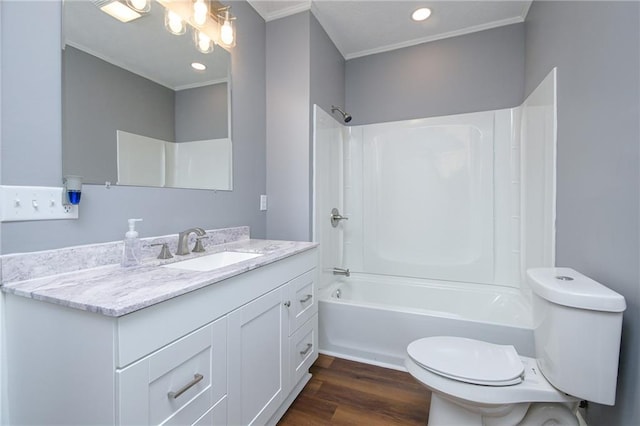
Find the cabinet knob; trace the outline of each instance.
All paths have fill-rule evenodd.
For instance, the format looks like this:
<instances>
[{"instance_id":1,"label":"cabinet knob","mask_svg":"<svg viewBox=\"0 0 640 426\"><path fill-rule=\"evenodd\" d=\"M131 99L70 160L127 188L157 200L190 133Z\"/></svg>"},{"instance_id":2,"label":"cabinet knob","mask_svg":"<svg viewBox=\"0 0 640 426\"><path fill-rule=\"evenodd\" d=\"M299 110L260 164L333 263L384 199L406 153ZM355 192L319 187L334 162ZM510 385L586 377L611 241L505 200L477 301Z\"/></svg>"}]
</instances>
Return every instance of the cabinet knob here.
<instances>
[{"instance_id":1,"label":"cabinet knob","mask_svg":"<svg viewBox=\"0 0 640 426\"><path fill-rule=\"evenodd\" d=\"M291 302L289 301L285 301L284 304L284 306L288 307L287 308L291 306Z\"/></svg>"}]
</instances>

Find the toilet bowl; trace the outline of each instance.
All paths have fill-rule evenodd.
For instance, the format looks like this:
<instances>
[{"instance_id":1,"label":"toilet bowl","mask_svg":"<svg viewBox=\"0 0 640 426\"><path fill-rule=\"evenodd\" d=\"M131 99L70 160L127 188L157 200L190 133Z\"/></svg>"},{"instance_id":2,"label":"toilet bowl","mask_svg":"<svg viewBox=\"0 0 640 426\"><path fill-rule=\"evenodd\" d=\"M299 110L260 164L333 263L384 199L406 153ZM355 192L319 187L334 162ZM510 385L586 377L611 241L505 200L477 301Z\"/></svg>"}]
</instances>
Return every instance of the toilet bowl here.
<instances>
[{"instance_id":1,"label":"toilet bowl","mask_svg":"<svg viewBox=\"0 0 640 426\"><path fill-rule=\"evenodd\" d=\"M554 388L540 372L536 359L518 355L512 346L497 345L477 340L446 336L439 336L416 340L407 347L408 356L405 361L405 366L410 374L433 392L430 409L429 426L453 425L475 426L554 425L579 425L573 412L579 400Z\"/></svg>"},{"instance_id":2,"label":"toilet bowl","mask_svg":"<svg viewBox=\"0 0 640 426\"><path fill-rule=\"evenodd\" d=\"M579 425L575 413L578 401L582 399L613 406L615 398L622 318L626 303L622 296L589 278L569 268L535 268L527 271L527 280L532 291L535 358L520 356L512 346L495 344L478 340L447 336L426 337L408 344L405 365L410 374L432 391L428 425L433 426L502 426Z\"/></svg>"}]
</instances>

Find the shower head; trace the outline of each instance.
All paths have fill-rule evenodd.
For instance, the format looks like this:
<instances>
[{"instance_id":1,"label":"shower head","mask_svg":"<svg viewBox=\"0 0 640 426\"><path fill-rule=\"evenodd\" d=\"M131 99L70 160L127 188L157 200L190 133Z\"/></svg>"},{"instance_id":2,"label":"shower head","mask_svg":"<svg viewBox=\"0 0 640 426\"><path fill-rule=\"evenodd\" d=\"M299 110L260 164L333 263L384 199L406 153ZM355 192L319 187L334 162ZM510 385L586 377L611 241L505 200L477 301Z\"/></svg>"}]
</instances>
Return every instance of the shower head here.
<instances>
[{"instance_id":1,"label":"shower head","mask_svg":"<svg viewBox=\"0 0 640 426\"><path fill-rule=\"evenodd\" d=\"M331 109L331 113L335 113L337 111L341 114L345 123L347 123L351 121L352 120L352 116L349 114L345 112L340 108L332 105Z\"/></svg>"}]
</instances>

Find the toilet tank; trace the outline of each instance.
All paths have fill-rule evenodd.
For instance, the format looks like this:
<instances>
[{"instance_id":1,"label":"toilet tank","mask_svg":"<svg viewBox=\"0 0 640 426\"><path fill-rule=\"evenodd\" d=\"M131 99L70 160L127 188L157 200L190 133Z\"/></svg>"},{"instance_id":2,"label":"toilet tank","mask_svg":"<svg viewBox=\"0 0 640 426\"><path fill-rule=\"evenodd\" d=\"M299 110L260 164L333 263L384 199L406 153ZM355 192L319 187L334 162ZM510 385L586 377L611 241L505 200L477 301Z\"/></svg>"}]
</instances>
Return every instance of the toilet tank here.
<instances>
[{"instance_id":1,"label":"toilet tank","mask_svg":"<svg viewBox=\"0 0 640 426\"><path fill-rule=\"evenodd\" d=\"M610 289L570 268L534 268L527 270L527 280L533 292L533 319L536 356L540 370L551 384L558 389L570 395L583 399L603 404L614 405L615 400L623 310L627 309L624 297Z\"/></svg>"}]
</instances>

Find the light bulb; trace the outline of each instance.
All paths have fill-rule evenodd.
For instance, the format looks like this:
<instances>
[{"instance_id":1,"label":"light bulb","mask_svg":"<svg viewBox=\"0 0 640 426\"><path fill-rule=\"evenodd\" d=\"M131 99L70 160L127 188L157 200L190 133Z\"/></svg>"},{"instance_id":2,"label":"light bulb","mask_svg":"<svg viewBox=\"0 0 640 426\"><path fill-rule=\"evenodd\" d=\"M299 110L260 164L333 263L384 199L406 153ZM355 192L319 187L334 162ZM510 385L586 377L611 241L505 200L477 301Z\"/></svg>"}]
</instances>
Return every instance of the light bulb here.
<instances>
[{"instance_id":1,"label":"light bulb","mask_svg":"<svg viewBox=\"0 0 640 426\"><path fill-rule=\"evenodd\" d=\"M183 21L179 15L167 9L165 13L165 26L169 32L176 35L180 35L186 33L186 27Z\"/></svg>"},{"instance_id":2,"label":"light bulb","mask_svg":"<svg viewBox=\"0 0 640 426\"><path fill-rule=\"evenodd\" d=\"M220 34L220 38L222 42L226 45L230 45L233 44L234 39L233 28L229 19L225 20L221 28Z\"/></svg>"},{"instance_id":3,"label":"light bulb","mask_svg":"<svg viewBox=\"0 0 640 426\"><path fill-rule=\"evenodd\" d=\"M199 51L203 53L208 53L213 51L213 42L209 36L204 33L200 31L195 31L195 40L196 46Z\"/></svg>"},{"instance_id":4,"label":"light bulb","mask_svg":"<svg viewBox=\"0 0 640 426\"><path fill-rule=\"evenodd\" d=\"M196 25L201 26L205 24L207 18L208 12L208 8L204 0L196 0L193 7L194 11L193 19Z\"/></svg>"},{"instance_id":5,"label":"light bulb","mask_svg":"<svg viewBox=\"0 0 640 426\"><path fill-rule=\"evenodd\" d=\"M139 12L141 12L145 13L150 11L150 0L127 0L127 4L133 9Z\"/></svg>"}]
</instances>

